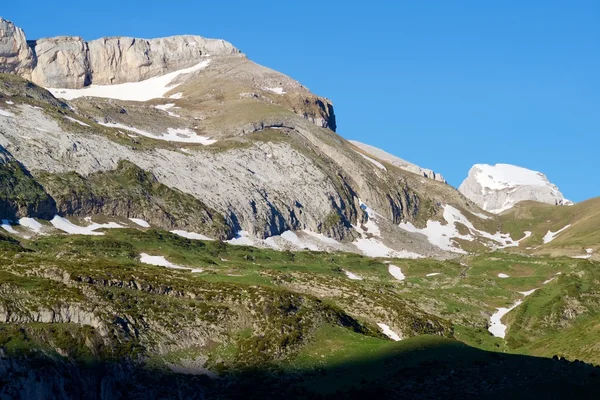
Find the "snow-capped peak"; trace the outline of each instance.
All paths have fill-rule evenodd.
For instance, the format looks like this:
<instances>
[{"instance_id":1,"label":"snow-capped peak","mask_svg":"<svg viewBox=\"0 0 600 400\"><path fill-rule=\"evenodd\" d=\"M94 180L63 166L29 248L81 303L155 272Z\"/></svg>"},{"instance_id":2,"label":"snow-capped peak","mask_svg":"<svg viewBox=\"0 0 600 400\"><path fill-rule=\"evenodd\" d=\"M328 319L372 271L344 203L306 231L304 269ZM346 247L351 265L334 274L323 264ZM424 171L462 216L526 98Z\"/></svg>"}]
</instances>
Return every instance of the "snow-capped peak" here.
<instances>
[{"instance_id":1,"label":"snow-capped peak","mask_svg":"<svg viewBox=\"0 0 600 400\"><path fill-rule=\"evenodd\" d=\"M468 176L459 188L460 192L486 210L495 213L500 213L512 207L519 202L529 200L558 205L569 205L574 204L565 198L556 185L552 184L543 173L510 164L498 164L494 165L482 164L476 164L471 169Z\"/></svg>"}]
</instances>

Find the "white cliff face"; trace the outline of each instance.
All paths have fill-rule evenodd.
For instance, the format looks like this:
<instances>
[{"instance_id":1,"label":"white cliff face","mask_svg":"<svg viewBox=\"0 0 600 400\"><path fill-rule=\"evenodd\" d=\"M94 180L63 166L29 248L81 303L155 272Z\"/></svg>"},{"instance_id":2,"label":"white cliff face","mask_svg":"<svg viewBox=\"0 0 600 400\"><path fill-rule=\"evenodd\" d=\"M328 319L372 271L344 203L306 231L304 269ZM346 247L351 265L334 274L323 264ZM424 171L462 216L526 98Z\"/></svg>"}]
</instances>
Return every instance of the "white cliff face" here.
<instances>
[{"instance_id":1,"label":"white cliff face","mask_svg":"<svg viewBox=\"0 0 600 400\"><path fill-rule=\"evenodd\" d=\"M389 162L390 164L410 172L423 176L427 178L446 183L445 179L441 174L437 173L430 169L423 168L384 151L376 147L352 140L350 142L365 152L383 161Z\"/></svg>"},{"instance_id":2,"label":"white cliff face","mask_svg":"<svg viewBox=\"0 0 600 400\"><path fill-rule=\"evenodd\" d=\"M13 73L20 75L43 87L78 89L92 84L101 85L140 81L196 65L202 61L209 55L213 57L226 56L241 56L240 51L224 40L203 38L198 36L176 36L149 40L121 37L103 38L88 42L79 37L59 37L36 40L27 42L24 32L12 23L0 18L0 72Z\"/></svg>"},{"instance_id":3,"label":"white cliff face","mask_svg":"<svg viewBox=\"0 0 600 400\"><path fill-rule=\"evenodd\" d=\"M30 71L33 64L33 53L30 47L28 46L24 32L19 28L15 26L12 22L0 18L0 73L13 73L22 74Z\"/></svg>"},{"instance_id":4,"label":"white cliff face","mask_svg":"<svg viewBox=\"0 0 600 400\"><path fill-rule=\"evenodd\" d=\"M508 164L497 164L493 166L485 164L476 164L471 169L468 176L458 189L461 193L487 211L494 213L500 213L509 209L519 202L529 200L558 205L569 205L574 204L565 198L556 185L552 184L543 173Z\"/></svg>"}]
</instances>

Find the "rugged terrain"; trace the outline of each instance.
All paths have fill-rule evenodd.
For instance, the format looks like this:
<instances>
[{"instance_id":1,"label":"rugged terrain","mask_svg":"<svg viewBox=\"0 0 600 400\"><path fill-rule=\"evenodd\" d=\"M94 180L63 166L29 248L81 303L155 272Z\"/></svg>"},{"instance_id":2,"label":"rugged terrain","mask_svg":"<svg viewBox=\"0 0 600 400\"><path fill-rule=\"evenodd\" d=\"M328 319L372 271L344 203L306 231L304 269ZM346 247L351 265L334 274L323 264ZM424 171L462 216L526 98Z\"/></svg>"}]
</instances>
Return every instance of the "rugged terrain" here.
<instances>
[{"instance_id":1,"label":"rugged terrain","mask_svg":"<svg viewBox=\"0 0 600 400\"><path fill-rule=\"evenodd\" d=\"M556 187L492 178L501 188L482 185L474 169L462 193L447 184L441 175L364 144L347 141L337 133L333 104L287 76L255 64L228 42L192 36L157 39L107 38L90 42L71 37L27 41L23 31L0 18L0 323L0 397L15 398L220 398L337 396L341 398L388 397L517 397L531 394L598 396L599 353L595 341L598 324L599 198L564 208L545 196ZM483 190L488 201L474 196ZM511 203L502 214L492 213Z\"/></svg>"}]
</instances>

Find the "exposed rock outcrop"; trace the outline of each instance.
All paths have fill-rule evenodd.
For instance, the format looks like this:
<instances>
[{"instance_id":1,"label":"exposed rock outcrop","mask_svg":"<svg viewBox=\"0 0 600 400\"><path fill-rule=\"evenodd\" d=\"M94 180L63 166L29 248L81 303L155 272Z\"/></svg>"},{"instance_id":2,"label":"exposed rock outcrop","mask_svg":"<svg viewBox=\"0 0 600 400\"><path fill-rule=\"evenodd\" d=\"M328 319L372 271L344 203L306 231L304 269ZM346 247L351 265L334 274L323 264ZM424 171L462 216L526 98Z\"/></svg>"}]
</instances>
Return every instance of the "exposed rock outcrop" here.
<instances>
[{"instance_id":1,"label":"exposed rock outcrop","mask_svg":"<svg viewBox=\"0 0 600 400\"><path fill-rule=\"evenodd\" d=\"M349 141L363 151L383 161L388 162L393 165L405 170L422 176L427 178L446 183L445 178L440 174L430 169L424 168L409 162L373 146L362 143L354 140Z\"/></svg>"},{"instance_id":2,"label":"exposed rock outcrop","mask_svg":"<svg viewBox=\"0 0 600 400\"><path fill-rule=\"evenodd\" d=\"M121 37L103 38L88 42L79 37L71 37L67 36L27 41L24 32L12 23L0 18L0 72L18 74L44 87L80 89L91 84L112 84L128 82L135 82L199 64L205 56L241 56L240 51L224 40L203 38L198 36L177 36L150 40Z\"/></svg>"},{"instance_id":3,"label":"exposed rock outcrop","mask_svg":"<svg viewBox=\"0 0 600 400\"><path fill-rule=\"evenodd\" d=\"M476 164L471 169L468 176L458 189L461 193L487 211L494 213L500 213L509 209L519 202L528 200L557 205L573 205L571 201L564 198L558 187L550 182L543 173L508 164L497 164L493 166L485 164Z\"/></svg>"},{"instance_id":4,"label":"exposed rock outcrop","mask_svg":"<svg viewBox=\"0 0 600 400\"><path fill-rule=\"evenodd\" d=\"M23 30L17 27L11 22L0 18L0 73L14 73L27 75L31 70L34 62L34 58L32 50L28 45Z\"/></svg>"}]
</instances>

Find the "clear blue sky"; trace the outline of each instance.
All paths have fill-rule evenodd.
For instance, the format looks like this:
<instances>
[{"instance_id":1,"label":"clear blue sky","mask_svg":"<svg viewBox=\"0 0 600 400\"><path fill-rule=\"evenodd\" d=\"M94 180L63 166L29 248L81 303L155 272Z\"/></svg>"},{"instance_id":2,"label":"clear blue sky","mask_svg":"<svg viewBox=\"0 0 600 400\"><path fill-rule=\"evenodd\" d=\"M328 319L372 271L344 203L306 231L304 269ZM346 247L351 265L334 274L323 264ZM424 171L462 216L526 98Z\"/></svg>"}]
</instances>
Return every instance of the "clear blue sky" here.
<instances>
[{"instance_id":1,"label":"clear blue sky","mask_svg":"<svg viewBox=\"0 0 600 400\"><path fill-rule=\"evenodd\" d=\"M343 137L364 141L416 163L441 172L457 187L473 164L505 162L543 171L570 198L577 202L600 194L600 0L409 1L264 1L183 1L127 0L90 3L68 0L58 3L44 0L22 1L3 1L0 14L25 29L28 38L62 35L77 35L89 39L105 36L126 35L146 38L179 34L194 34L225 39L233 43L255 61L290 75L317 93L333 100L338 118L338 131Z\"/></svg>"}]
</instances>

